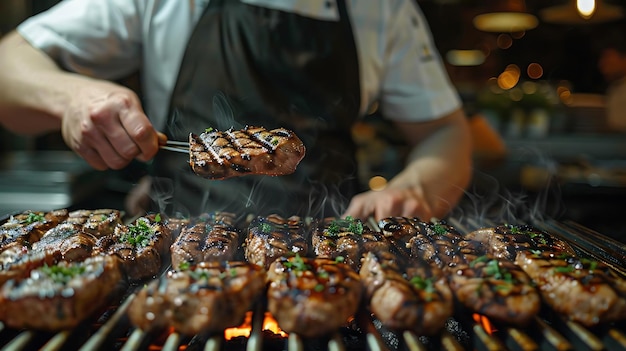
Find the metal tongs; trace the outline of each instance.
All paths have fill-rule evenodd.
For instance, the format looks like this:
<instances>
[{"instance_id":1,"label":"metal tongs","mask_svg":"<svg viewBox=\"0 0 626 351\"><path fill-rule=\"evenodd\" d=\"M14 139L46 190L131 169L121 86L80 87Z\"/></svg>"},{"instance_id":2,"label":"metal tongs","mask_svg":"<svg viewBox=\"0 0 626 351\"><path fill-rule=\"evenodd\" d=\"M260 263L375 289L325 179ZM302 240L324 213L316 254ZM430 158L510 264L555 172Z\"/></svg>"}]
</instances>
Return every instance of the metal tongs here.
<instances>
[{"instance_id":1,"label":"metal tongs","mask_svg":"<svg viewBox=\"0 0 626 351\"><path fill-rule=\"evenodd\" d=\"M162 144L160 145L160 149L170 151L184 153L188 154L189 152L189 144L188 142L167 140L164 145Z\"/></svg>"}]
</instances>

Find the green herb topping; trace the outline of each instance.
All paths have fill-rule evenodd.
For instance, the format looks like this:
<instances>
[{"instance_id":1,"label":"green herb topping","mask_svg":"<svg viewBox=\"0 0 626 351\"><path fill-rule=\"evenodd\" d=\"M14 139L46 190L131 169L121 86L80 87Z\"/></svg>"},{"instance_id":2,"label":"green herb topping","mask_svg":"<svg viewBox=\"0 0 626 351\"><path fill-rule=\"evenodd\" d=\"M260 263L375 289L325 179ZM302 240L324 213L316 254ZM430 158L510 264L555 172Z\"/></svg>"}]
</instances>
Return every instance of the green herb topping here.
<instances>
[{"instance_id":1,"label":"green herb topping","mask_svg":"<svg viewBox=\"0 0 626 351\"><path fill-rule=\"evenodd\" d=\"M433 282L433 278L423 278L419 276L415 276L410 279L410 283L417 288L425 291L431 293L435 291Z\"/></svg>"},{"instance_id":2,"label":"green herb topping","mask_svg":"<svg viewBox=\"0 0 626 351\"><path fill-rule=\"evenodd\" d=\"M477 264L481 262L486 262L490 259L486 256L480 256L470 262L469 264L472 269L476 264Z\"/></svg>"},{"instance_id":3,"label":"green herb topping","mask_svg":"<svg viewBox=\"0 0 626 351\"><path fill-rule=\"evenodd\" d=\"M554 268L554 271L560 273L570 273L574 271L575 269L575 268L569 265L567 266L559 266Z\"/></svg>"},{"instance_id":4,"label":"green herb topping","mask_svg":"<svg viewBox=\"0 0 626 351\"><path fill-rule=\"evenodd\" d=\"M81 265L76 265L64 266L54 265L52 266L44 265L41 269L43 273L50 277L55 283L63 284L67 284L72 278L85 272L85 267Z\"/></svg>"},{"instance_id":5,"label":"green herb topping","mask_svg":"<svg viewBox=\"0 0 626 351\"><path fill-rule=\"evenodd\" d=\"M182 262L179 266L179 270L181 271L185 271L189 269L191 265L189 262L185 261L186 262Z\"/></svg>"},{"instance_id":6,"label":"green herb topping","mask_svg":"<svg viewBox=\"0 0 626 351\"><path fill-rule=\"evenodd\" d=\"M433 231L438 235L445 235L447 232L447 230L443 225L439 224L434 224L433 227Z\"/></svg>"},{"instance_id":7,"label":"green herb topping","mask_svg":"<svg viewBox=\"0 0 626 351\"><path fill-rule=\"evenodd\" d=\"M260 224L259 228L262 233L269 234L272 232L272 225L270 225L270 224L265 222Z\"/></svg>"},{"instance_id":8,"label":"green herb topping","mask_svg":"<svg viewBox=\"0 0 626 351\"><path fill-rule=\"evenodd\" d=\"M326 234L330 236L335 236L341 232L342 228L346 228L348 231L358 235L362 235L364 230L363 223L358 219L356 219L351 216L347 216L343 219L334 220L328 225L327 229Z\"/></svg>"},{"instance_id":9,"label":"green herb topping","mask_svg":"<svg viewBox=\"0 0 626 351\"><path fill-rule=\"evenodd\" d=\"M43 213L38 213L30 212L27 217L24 221L28 224L30 224L44 220L44 216Z\"/></svg>"},{"instance_id":10,"label":"green herb topping","mask_svg":"<svg viewBox=\"0 0 626 351\"><path fill-rule=\"evenodd\" d=\"M305 263L305 262L303 258L298 255L300 254L296 254L292 260L289 260L284 262L284 266L289 269L297 271L305 271L311 268Z\"/></svg>"},{"instance_id":11,"label":"green herb topping","mask_svg":"<svg viewBox=\"0 0 626 351\"><path fill-rule=\"evenodd\" d=\"M148 220L143 219L138 219L134 225L132 224L127 227L127 231L121 236L120 241L122 242L126 242L136 247L144 247L149 244L151 239L155 232L154 229L149 226Z\"/></svg>"},{"instance_id":12,"label":"green herb topping","mask_svg":"<svg viewBox=\"0 0 626 351\"><path fill-rule=\"evenodd\" d=\"M214 131L214 128L210 127L209 127L204 130L206 131L204 132L209 133Z\"/></svg>"}]
</instances>

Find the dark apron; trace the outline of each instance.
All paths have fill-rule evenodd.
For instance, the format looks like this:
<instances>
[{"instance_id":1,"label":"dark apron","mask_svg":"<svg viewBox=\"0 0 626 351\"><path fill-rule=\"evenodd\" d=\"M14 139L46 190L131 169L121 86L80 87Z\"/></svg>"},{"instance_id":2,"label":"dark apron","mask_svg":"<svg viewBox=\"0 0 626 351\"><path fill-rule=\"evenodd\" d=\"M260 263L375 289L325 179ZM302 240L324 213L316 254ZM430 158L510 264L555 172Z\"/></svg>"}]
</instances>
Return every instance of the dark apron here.
<instances>
[{"instance_id":1,"label":"dark apron","mask_svg":"<svg viewBox=\"0 0 626 351\"><path fill-rule=\"evenodd\" d=\"M153 186L157 210L172 215L195 215L202 212L223 210L241 213L316 216L339 215L357 189L355 150L349 129L359 114L360 98L359 73L356 48L344 0L338 0L340 22L324 21L278 10L245 4L231 0L211 0L190 38L171 100L170 115L165 132L170 140L187 140L190 132L199 134L209 127L225 130L232 127L236 129L249 125L269 128L283 127L293 130L303 141L307 149L306 155L293 174L277 177L248 175L224 180L208 180L195 175L188 164L188 157L170 152L160 152L154 163L156 177Z\"/></svg>"}]
</instances>

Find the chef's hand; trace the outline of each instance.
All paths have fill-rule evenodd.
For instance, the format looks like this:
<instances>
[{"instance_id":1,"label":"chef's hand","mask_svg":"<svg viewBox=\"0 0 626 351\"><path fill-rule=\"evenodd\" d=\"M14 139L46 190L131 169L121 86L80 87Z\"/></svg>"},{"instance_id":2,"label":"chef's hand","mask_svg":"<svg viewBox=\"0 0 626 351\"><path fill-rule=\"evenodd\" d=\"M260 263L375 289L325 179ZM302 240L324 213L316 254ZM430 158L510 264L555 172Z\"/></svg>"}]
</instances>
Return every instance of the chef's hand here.
<instances>
[{"instance_id":1,"label":"chef's hand","mask_svg":"<svg viewBox=\"0 0 626 351\"><path fill-rule=\"evenodd\" d=\"M371 216L377 221L386 217L396 216L411 217L417 217L427 221L432 218L433 212L423 193L420 189L413 187L407 188L390 188L380 191L369 191L358 194L353 197L346 211L342 216L350 216L364 220Z\"/></svg>"},{"instance_id":2,"label":"chef's hand","mask_svg":"<svg viewBox=\"0 0 626 351\"><path fill-rule=\"evenodd\" d=\"M134 159L146 161L154 157L159 147L159 139L165 136L156 132L142 108L138 97L133 91L125 87L109 82L95 80L86 87L81 88L68 106L62 118L62 134L66 144L74 151L83 158L94 168L100 170L123 168Z\"/></svg>"}]
</instances>

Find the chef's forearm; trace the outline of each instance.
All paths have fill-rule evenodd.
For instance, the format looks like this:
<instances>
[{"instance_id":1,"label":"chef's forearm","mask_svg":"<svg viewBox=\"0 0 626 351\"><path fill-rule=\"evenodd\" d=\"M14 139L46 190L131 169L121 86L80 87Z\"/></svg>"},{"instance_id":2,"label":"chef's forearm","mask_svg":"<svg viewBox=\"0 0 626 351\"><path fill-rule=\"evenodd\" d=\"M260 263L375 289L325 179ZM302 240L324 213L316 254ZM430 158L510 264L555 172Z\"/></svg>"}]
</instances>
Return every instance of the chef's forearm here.
<instances>
[{"instance_id":1,"label":"chef's forearm","mask_svg":"<svg viewBox=\"0 0 626 351\"><path fill-rule=\"evenodd\" d=\"M450 211L459 201L471 179L472 168L471 147L471 140L465 117L461 115L453 116L450 124L437 130L414 147L408 159L406 168L389 182L389 188L413 189L417 193L423 194L433 212L434 216L440 218Z\"/></svg>"},{"instance_id":2,"label":"chef's forearm","mask_svg":"<svg viewBox=\"0 0 626 351\"><path fill-rule=\"evenodd\" d=\"M70 87L80 77L61 71L48 56L33 47L16 32L11 32L4 37L0 44L0 87L0 123L5 127L13 132L27 134L36 134L61 129L61 120L64 110L71 98Z\"/></svg>"}]
</instances>

